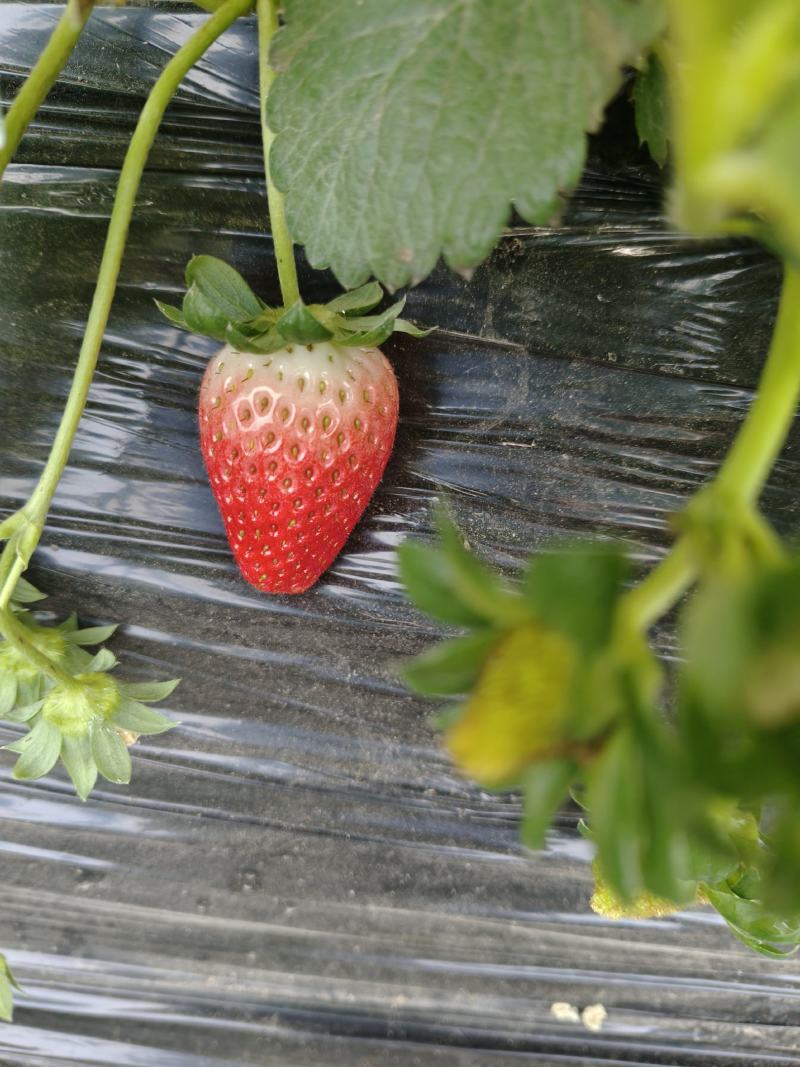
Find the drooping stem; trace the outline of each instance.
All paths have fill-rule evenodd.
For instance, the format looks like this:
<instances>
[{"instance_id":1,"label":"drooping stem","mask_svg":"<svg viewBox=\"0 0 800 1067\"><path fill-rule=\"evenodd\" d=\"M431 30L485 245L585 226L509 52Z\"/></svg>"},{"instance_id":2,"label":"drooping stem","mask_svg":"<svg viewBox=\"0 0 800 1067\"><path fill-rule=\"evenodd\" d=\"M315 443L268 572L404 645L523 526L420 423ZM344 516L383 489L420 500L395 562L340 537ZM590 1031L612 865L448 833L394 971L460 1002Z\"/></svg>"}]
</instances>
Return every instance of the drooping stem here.
<instances>
[{"instance_id":1,"label":"drooping stem","mask_svg":"<svg viewBox=\"0 0 800 1067\"><path fill-rule=\"evenodd\" d=\"M792 425L800 395L800 272L787 264L777 320L768 356L754 400L728 454L712 484L702 492L718 494L734 511L737 507L745 515L752 512ZM642 583L623 597L621 613L626 625L642 630L647 629L671 608L697 578L697 565L688 538L684 536ZM768 532L756 522L763 539L769 537Z\"/></svg>"},{"instance_id":2,"label":"drooping stem","mask_svg":"<svg viewBox=\"0 0 800 1067\"><path fill-rule=\"evenodd\" d=\"M38 541L53 496L65 466L85 405L113 300L131 218L145 163L165 110L183 78L198 59L232 22L252 8L252 0L226 0L179 50L169 62L156 82L143 109L128 148L120 175L96 287L67 403L47 461L33 494L21 511L25 518L24 536L11 536L0 558L0 634L13 642L15 637L13 622L8 607L14 584ZM19 561L21 543L24 548L21 569Z\"/></svg>"},{"instance_id":3,"label":"drooping stem","mask_svg":"<svg viewBox=\"0 0 800 1067\"><path fill-rule=\"evenodd\" d=\"M787 266L777 320L769 355L758 389L745 421L716 479L717 487L742 503L751 505L756 502L784 443L794 418L800 393L800 271Z\"/></svg>"},{"instance_id":4,"label":"drooping stem","mask_svg":"<svg viewBox=\"0 0 800 1067\"><path fill-rule=\"evenodd\" d=\"M696 575L694 557L687 539L683 538L677 542L668 554L649 574L641 583L624 595L622 602L626 625L637 631L646 631L673 606L694 581Z\"/></svg>"},{"instance_id":5,"label":"drooping stem","mask_svg":"<svg viewBox=\"0 0 800 1067\"><path fill-rule=\"evenodd\" d=\"M39 58L17 94L5 117L5 142L0 151L0 179L13 156L29 124L43 102L70 56L79 38L92 9L94 0L81 6L76 0L68 0L66 7Z\"/></svg>"},{"instance_id":6,"label":"drooping stem","mask_svg":"<svg viewBox=\"0 0 800 1067\"><path fill-rule=\"evenodd\" d=\"M265 176L267 189L270 223L284 307L291 307L299 298L299 288L292 241L286 221L283 195L276 187L272 179L270 165L270 151L274 137L267 123L267 102L270 89L275 78L275 72L270 65L269 52L272 39L278 27L278 12L275 0L256 0L259 39L260 105Z\"/></svg>"}]
</instances>

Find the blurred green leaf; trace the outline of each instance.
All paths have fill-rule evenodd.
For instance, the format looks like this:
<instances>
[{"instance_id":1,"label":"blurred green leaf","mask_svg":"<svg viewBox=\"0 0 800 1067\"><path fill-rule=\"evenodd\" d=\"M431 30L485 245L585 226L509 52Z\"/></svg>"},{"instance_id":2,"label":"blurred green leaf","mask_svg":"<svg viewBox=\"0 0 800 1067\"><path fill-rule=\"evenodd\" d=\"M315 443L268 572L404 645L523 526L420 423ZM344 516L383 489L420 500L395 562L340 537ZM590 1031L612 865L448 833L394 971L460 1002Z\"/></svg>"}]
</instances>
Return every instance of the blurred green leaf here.
<instances>
[{"instance_id":1,"label":"blurred green leaf","mask_svg":"<svg viewBox=\"0 0 800 1067\"><path fill-rule=\"evenodd\" d=\"M488 654L497 642L499 634L490 631L478 633L438 643L403 667L403 677L412 688L424 695L456 695L468 692L478 677Z\"/></svg>"},{"instance_id":2,"label":"blurred green leaf","mask_svg":"<svg viewBox=\"0 0 800 1067\"><path fill-rule=\"evenodd\" d=\"M463 627L481 627L486 625L487 618L455 595L450 574L441 550L429 547L414 541L406 541L398 547L397 554L400 577L411 600L420 610L448 624Z\"/></svg>"},{"instance_id":3,"label":"blurred green leaf","mask_svg":"<svg viewBox=\"0 0 800 1067\"><path fill-rule=\"evenodd\" d=\"M672 91L675 120L676 187L671 201L680 225L698 234L749 233L780 249L784 256L800 261L800 97L800 6L792 0L669 0Z\"/></svg>"},{"instance_id":4,"label":"blurred green leaf","mask_svg":"<svg viewBox=\"0 0 800 1067\"><path fill-rule=\"evenodd\" d=\"M521 831L521 838L524 845L535 851L544 847L547 831L556 812L568 794L569 787L577 772L577 766L570 760L553 760L540 764L531 766L524 776L522 782L524 797L523 819Z\"/></svg>"},{"instance_id":5,"label":"blurred green leaf","mask_svg":"<svg viewBox=\"0 0 800 1067\"><path fill-rule=\"evenodd\" d=\"M541 619L547 626L561 630L586 652L597 651L609 642L617 602L629 570L624 554L616 546L597 543L580 545L535 557L528 568L525 579L525 593L537 618Z\"/></svg>"},{"instance_id":6,"label":"blurred green leaf","mask_svg":"<svg viewBox=\"0 0 800 1067\"><path fill-rule=\"evenodd\" d=\"M658 53L654 51L650 53L643 68L639 71L633 88L636 128L641 143L646 144L654 161L663 168L667 161L669 153L670 112L669 101L669 87L667 73Z\"/></svg>"}]
</instances>

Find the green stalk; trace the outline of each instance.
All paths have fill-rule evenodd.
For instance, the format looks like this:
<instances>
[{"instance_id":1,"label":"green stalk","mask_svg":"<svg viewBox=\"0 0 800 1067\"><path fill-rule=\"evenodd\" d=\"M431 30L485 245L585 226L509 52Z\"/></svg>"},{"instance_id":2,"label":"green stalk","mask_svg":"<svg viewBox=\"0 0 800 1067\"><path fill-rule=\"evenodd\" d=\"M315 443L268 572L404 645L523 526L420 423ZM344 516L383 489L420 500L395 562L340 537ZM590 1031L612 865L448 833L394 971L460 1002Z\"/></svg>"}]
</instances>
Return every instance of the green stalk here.
<instances>
[{"instance_id":1,"label":"green stalk","mask_svg":"<svg viewBox=\"0 0 800 1067\"><path fill-rule=\"evenodd\" d=\"M762 521L753 518L757 501L792 425L800 395L800 272L786 265L777 321L765 367L753 402L728 454L712 484L701 492L719 494L730 508L751 517L749 533L758 533L767 549L770 541L773 555L778 559L779 549ZM697 578L697 565L688 537L683 537L642 583L623 597L620 615L624 625L640 630L647 629L671 608Z\"/></svg>"},{"instance_id":2,"label":"green stalk","mask_svg":"<svg viewBox=\"0 0 800 1067\"><path fill-rule=\"evenodd\" d=\"M91 12L94 0L82 7L74 0L68 0L66 8L35 65L17 94L5 118L5 143L0 150L0 179L12 158L29 124L43 102L70 56Z\"/></svg>"},{"instance_id":3,"label":"green stalk","mask_svg":"<svg viewBox=\"0 0 800 1067\"><path fill-rule=\"evenodd\" d=\"M120 175L94 296L68 400L49 456L33 494L21 512L25 519L25 530L10 537L0 558L0 634L14 644L17 638L13 618L8 608L14 585L39 540L51 502L67 461L74 437L84 409L112 304L132 214L146 160L167 106L185 75L220 34L252 7L252 0L227 0L191 37L167 64L150 93L130 142ZM47 672L56 677L55 669Z\"/></svg>"},{"instance_id":4,"label":"green stalk","mask_svg":"<svg viewBox=\"0 0 800 1067\"><path fill-rule=\"evenodd\" d=\"M756 394L745 421L716 479L716 485L719 490L744 505L754 505L784 444L794 418L800 393L800 272L787 264L777 321L768 359Z\"/></svg>"},{"instance_id":5,"label":"green stalk","mask_svg":"<svg viewBox=\"0 0 800 1067\"><path fill-rule=\"evenodd\" d=\"M260 106L265 174L267 189L270 223L284 308L292 307L300 297L296 267L293 251L293 244L286 221L283 194L276 188L272 179L269 160L270 152L274 137L267 123L267 103L269 92L276 75L269 62L269 52L271 43L278 26L278 12L275 0L256 0L259 41Z\"/></svg>"}]
</instances>

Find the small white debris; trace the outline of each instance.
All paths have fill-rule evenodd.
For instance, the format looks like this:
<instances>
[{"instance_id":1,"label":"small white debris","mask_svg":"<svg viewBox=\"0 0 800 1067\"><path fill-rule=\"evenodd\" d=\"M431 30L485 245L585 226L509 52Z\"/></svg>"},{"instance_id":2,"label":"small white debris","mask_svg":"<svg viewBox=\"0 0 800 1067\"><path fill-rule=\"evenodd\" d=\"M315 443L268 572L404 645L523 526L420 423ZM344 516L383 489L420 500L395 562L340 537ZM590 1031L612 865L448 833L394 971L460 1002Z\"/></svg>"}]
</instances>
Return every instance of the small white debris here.
<instances>
[{"instance_id":1,"label":"small white debris","mask_svg":"<svg viewBox=\"0 0 800 1067\"><path fill-rule=\"evenodd\" d=\"M577 1007L567 1002L554 1002L550 1008L550 1013L558 1022L565 1022L578 1023L581 1018Z\"/></svg>"},{"instance_id":2,"label":"small white debris","mask_svg":"<svg viewBox=\"0 0 800 1067\"><path fill-rule=\"evenodd\" d=\"M580 1016L580 1019L586 1029L593 1032L600 1032L606 1019L608 1014L606 1008L601 1004L592 1004L583 1009Z\"/></svg>"}]
</instances>

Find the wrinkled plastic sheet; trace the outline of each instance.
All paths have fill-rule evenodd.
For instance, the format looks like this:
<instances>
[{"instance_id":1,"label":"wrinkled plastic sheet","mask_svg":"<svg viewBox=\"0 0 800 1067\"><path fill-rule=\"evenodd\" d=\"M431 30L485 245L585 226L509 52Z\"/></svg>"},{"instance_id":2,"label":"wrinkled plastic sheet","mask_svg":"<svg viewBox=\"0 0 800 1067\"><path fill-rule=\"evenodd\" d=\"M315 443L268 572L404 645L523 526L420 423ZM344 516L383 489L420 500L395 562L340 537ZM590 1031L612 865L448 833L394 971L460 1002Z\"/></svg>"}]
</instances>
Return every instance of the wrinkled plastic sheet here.
<instances>
[{"instance_id":1,"label":"wrinkled plastic sheet","mask_svg":"<svg viewBox=\"0 0 800 1067\"><path fill-rule=\"evenodd\" d=\"M714 912L698 908L660 921L613 923L589 913L590 855L566 809L542 852L530 858L518 846L519 800L481 792L455 775L428 724L430 705L412 698L397 680L396 664L432 641L438 629L406 604L396 579L392 551L404 537L430 535L431 502L445 494L474 548L511 574L534 548L585 534L621 538L643 566L664 551L669 515L715 469L750 399L771 331L778 283L777 264L751 244L699 242L673 233L662 219L662 178L636 146L625 106L613 109L610 129L593 142L587 176L559 229L514 228L469 284L442 270L409 295L409 316L440 328L423 343L399 339L388 346L402 389L402 413L396 451L373 503L333 569L311 593L295 599L263 597L238 579L198 454L193 406L210 342L175 331L158 314L152 298L176 299L189 255L206 252L233 261L268 301L278 295L260 174L254 26L244 20L208 53L170 110L145 180L96 381L32 571L55 617L77 606L85 620L122 623L112 644L130 678L184 677L169 705L181 728L136 746L131 787L102 785L87 805L76 799L62 772L30 785L10 779L11 758L0 758L0 939L25 987L14 1025L0 1028L0 1061L13 1067L143 1065L163 1067L489 1067L555 1064L775 1065L800 1063L800 965L763 959L738 946ZM126 135L156 73L201 17L181 9L98 10L80 47L30 134L0 196L0 514L20 506L34 483L56 428L84 325ZM0 88L9 99L57 15L54 7L11 4L0 7ZM800 437L795 433L765 494L768 514L783 532L797 531ZM599 1034L551 1016L554 1001L604 1005L609 1016ZM332 295L332 279L302 271L309 300Z\"/></svg>"}]
</instances>

